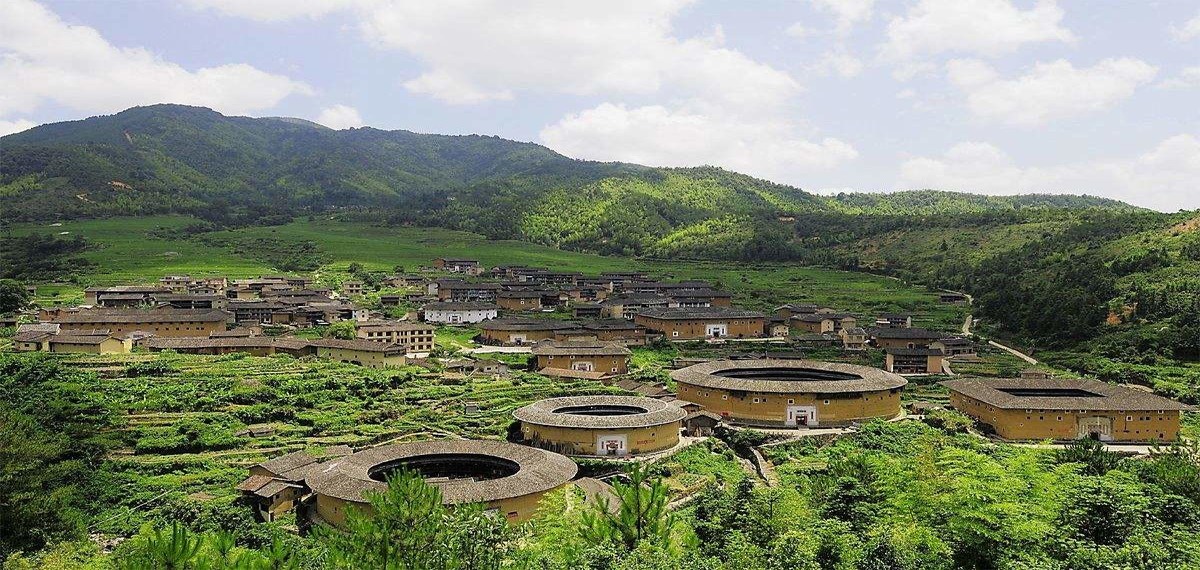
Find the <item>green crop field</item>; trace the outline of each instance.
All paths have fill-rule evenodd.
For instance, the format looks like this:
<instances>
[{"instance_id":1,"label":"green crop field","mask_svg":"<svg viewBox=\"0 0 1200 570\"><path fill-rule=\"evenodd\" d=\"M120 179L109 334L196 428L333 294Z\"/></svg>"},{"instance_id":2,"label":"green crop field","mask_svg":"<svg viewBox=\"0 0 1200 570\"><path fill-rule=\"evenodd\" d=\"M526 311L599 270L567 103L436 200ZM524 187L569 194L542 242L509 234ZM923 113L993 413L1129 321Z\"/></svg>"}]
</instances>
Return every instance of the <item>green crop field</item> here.
<instances>
[{"instance_id":1,"label":"green crop field","mask_svg":"<svg viewBox=\"0 0 1200 570\"><path fill-rule=\"evenodd\" d=\"M18 225L11 230L16 235L32 232L83 236L94 246L81 256L96 265L83 269L73 284L40 286L38 300L60 302L72 301L84 285L150 282L165 274L222 275L238 278L282 271L270 263L271 256L310 244L320 266L313 273L327 283L337 283L351 263L358 263L370 270L391 271L399 265L410 271L438 257L471 257L488 265L519 264L595 274L604 271L642 270L664 279L705 279L733 293L737 305L765 311L785 302L813 302L868 316L884 311L905 311L915 313L917 325L956 331L965 313L963 308L939 303L934 292L888 277L780 263L739 263L633 259L572 252L515 241L494 241L475 234L435 228L386 227L332 220L298 221L282 226L248 228L189 236L183 231L194 219L175 215L145 218L69 221L54 225Z\"/></svg>"}]
</instances>

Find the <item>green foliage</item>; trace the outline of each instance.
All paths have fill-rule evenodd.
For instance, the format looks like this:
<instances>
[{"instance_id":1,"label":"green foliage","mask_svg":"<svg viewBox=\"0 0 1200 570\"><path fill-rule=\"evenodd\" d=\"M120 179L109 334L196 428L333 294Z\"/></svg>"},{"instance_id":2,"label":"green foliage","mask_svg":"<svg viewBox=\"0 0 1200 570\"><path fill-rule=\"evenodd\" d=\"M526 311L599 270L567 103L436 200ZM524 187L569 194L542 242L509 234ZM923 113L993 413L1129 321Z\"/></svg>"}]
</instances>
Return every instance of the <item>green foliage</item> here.
<instances>
[{"instance_id":1,"label":"green foliage","mask_svg":"<svg viewBox=\"0 0 1200 570\"><path fill-rule=\"evenodd\" d=\"M25 308L30 302L30 296L24 285L16 280L8 279L0 279L0 315L12 313Z\"/></svg>"},{"instance_id":2,"label":"green foliage","mask_svg":"<svg viewBox=\"0 0 1200 570\"><path fill-rule=\"evenodd\" d=\"M652 477L649 469L645 465L638 464L628 471L628 482L613 482L613 491L617 498L616 504L612 505L607 498L602 498L594 509L584 513L581 531L592 545L614 544L631 551L644 542L660 547L669 547L677 520L667 509L668 488L660 478Z\"/></svg>"},{"instance_id":3,"label":"green foliage","mask_svg":"<svg viewBox=\"0 0 1200 570\"><path fill-rule=\"evenodd\" d=\"M347 340L353 340L356 336L356 322L347 320L336 322L325 328L324 337Z\"/></svg>"},{"instance_id":4,"label":"green foliage","mask_svg":"<svg viewBox=\"0 0 1200 570\"><path fill-rule=\"evenodd\" d=\"M1059 463L1077 463L1083 466L1082 472L1089 475L1101 476L1118 467L1121 461L1120 455L1105 448L1103 444L1097 440L1089 438L1084 438L1072 443L1057 453L1057 459Z\"/></svg>"},{"instance_id":5,"label":"green foliage","mask_svg":"<svg viewBox=\"0 0 1200 570\"><path fill-rule=\"evenodd\" d=\"M88 248L87 240L78 235L67 238L42 234L28 234L20 236L0 238L0 279L10 279L34 282L55 280L87 268L88 262L76 256Z\"/></svg>"},{"instance_id":6,"label":"green foliage","mask_svg":"<svg viewBox=\"0 0 1200 570\"><path fill-rule=\"evenodd\" d=\"M425 570L480 569L500 568L505 556L505 545L512 532L506 521L493 513L486 512L478 505L443 506L441 493L436 487L426 484L419 475L402 471L389 479L387 491L369 495L370 511L355 509L348 511L344 532L330 531L323 533L334 567Z\"/></svg>"},{"instance_id":7,"label":"green foliage","mask_svg":"<svg viewBox=\"0 0 1200 570\"><path fill-rule=\"evenodd\" d=\"M926 424L939 429L948 433L965 433L974 425L974 421L969 417L962 413L955 410L943 409L934 409L925 413L923 420Z\"/></svg>"}]
</instances>

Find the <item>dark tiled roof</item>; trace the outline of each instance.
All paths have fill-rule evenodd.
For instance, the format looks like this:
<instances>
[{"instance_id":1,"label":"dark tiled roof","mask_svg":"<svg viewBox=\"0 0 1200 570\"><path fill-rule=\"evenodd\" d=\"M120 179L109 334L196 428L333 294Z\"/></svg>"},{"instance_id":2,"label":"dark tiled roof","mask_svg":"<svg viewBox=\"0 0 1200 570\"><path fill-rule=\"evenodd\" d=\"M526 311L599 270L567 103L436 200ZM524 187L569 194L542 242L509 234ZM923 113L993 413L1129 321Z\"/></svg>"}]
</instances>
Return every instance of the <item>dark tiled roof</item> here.
<instances>
[{"instance_id":1,"label":"dark tiled roof","mask_svg":"<svg viewBox=\"0 0 1200 570\"><path fill-rule=\"evenodd\" d=\"M434 455L481 455L494 457L517 463L518 469L515 474L495 479L481 480L460 479L447 481L435 480L430 482L441 489L444 503L453 504L494 501L548 491L568 482L575 477L578 469L574 462L564 456L537 448L490 440L438 440L390 445L370 449L319 465L312 469L306 478L306 482L315 493L358 503L367 502L362 493L370 491L382 491L387 488L385 483L370 478L371 471L381 465L402 463L404 459Z\"/></svg>"},{"instance_id":2,"label":"dark tiled roof","mask_svg":"<svg viewBox=\"0 0 1200 570\"><path fill-rule=\"evenodd\" d=\"M206 348L265 348L272 347L297 350L309 346L309 340L291 337L271 337L259 336L257 337L157 337L151 338L146 341L147 348L161 350L197 349Z\"/></svg>"},{"instance_id":3,"label":"dark tiled roof","mask_svg":"<svg viewBox=\"0 0 1200 570\"><path fill-rule=\"evenodd\" d=\"M897 356L943 356L944 352L940 349L924 348L888 348L885 352Z\"/></svg>"},{"instance_id":4,"label":"dark tiled roof","mask_svg":"<svg viewBox=\"0 0 1200 570\"><path fill-rule=\"evenodd\" d=\"M566 321L547 319L495 319L479 324L480 328L484 330L506 330L529 331L544 331L565 330L578 328L578 323Z\"/></svg>"},{"instance_id":5,"label":"dark tiled roof","mask_svg":"<svg viewBox=\"0 0 1200 570\"><path fill-rule=\"evenodd\" d=\"M995 407L1006 409L1029 409L1130 411L1191 410L1190 406L1142 390L1085 379L1047 379L1014 378L1010 379L965 379L945 381L940 383L953 391ZM1005 389L1044 391L1049 390L1083 391L1095 395L1070 395L1062 396L1040 395L1017 395L1004 391Z\"/></svg>"},{"instance_id":6,"label":"dark tiled roof","mask_svg":"<svg viewBox=\"0 0 1200 570\"><path fill-rule=\"evenodd\" d=\"M626 319L604 319L602 320L589 321L581 323L581 328L589 330L636 330L642 327Z\"/></svg>"},{"instance_id":7,"label":"dark tiled roof","mask_svg":"<svg viewBox=\"0 0 1200 570\"><path fill-rule=\"evenodd\" d=\"M325 338L308 341L311 346L323 348L351 350L370 352L404 352L406 349L404 345L400 344L358 339L352 340Z\"/></svg>"},{"instance_id":8,"label":"dark tiled roof","mask_svg":"<svg viewBox=\"0 0 1200 570\"><path fill-rule=\"evenodd\" d=\"M477 311L496 310L500 307L492 303L476 302L436 302L423 305L422 310L427 311L433 310L454 311Z\"/></svg>"},{"instance_id":9,"label":"dark tiled roof","mask_svg":"<svg viewBox=\"0 0 1200 570\"><path fill-rule=\"evenodd\" d=\"M667 320L713 319L745 318L749 319L758 318L765 318L764 314L752 311L723 307L697 307L695 308L677 308L651 309L643 311L640 315L644 317Z\"/></svg>"},{"instance_id":10,"label":"dark tiled roof","mask_svg":"<svg viewBox=\"0 0 1200 570\"><path fill-rule=\"evenodd\" d=\"M627 356L632 353L628 348L616 344L599 342L575 341L543 341L531 349L534 355L586 355Z\"/></svg>"},{"instance_id":11,"label":"dark tiled roof","mask_svg":"<svg viewBox=\"0 0 1200 570\"><path fill-rule=\"evenodd\" d=\"M943 334L920 328L881 328L871 330L873 337L885 339L939 339Z\"/></svg>"},{"instance_id":12,"label":"dark tiled roof","mask_svg":"<svg viewBox=\"0 0 1200 570\"><path fill-rule=\"evenodd\" d=\"M366 331L434 331L435 327L431 325L419 323L399 322L369 322L356 325L359 332Z\"/></svg>"},{"instance_id":13,"label":"dark tiled roof","mask_svg":"<svg viewBox=\"0 0 1200 570\"><path fill-rule=\"evenodd\" d=\"M91 309L67 313L54 320L58 323L159 323L182 322L224 322L230 317L229 313L220 310L202 309L182 309L130 310Z\"/></svg>"},{"instance_id":14,"label":"dark tiled roof","mask_svg":"<svg viewBox=\"0 0 1200 570\"><path fill-rule=\"evenodd\" d=\"M513 411L513 417L521 422L554 427L604 429L624 429L648 427L668 424L680 421L686 414L682 408L651 398L632 396L596 395L552 398L541 400ZM583 407L615 407L613 406L633 407L645 410L641 413L622 415L590 415L556 412L561 409Z\"/></svg>"},{"instance_id":15,"label":"dark tiled roof","mask_svg":"<svg viewBox=\"0 0 1200 570\"><path fill-rule=\"evenodd\" d=\"M317 459L316 457L304 451L296 451L268 460L257 465L267 471L279 475L283 474L301 467L316 463Z\"/></svg>"},{"instance_id":16,"label":"dark tiled roof","mask_svg":"<svg viewBox=\"0 0 1200 570\"><path fill-rule=\"evenodd\" d=\"M108 335L85 335L59 334L57 335L52 335L47 339L52 344L90 345L98 345L112 337Z\"/></svg>"},{"instance_id":17,"label":"dark tiled roof","mask_svg":"<svg viewBox=\"0 0 1200 570\"><path fill-rule=\"evenodd\" d=\"M545 294L554 294L554 292L535 290L505 290L497 293L498 298L520 299L537 298L541 298Z\"/></svg>"},{"instance_id":18,"label":"dark tiled roof","mask_svg":"<svg viewBox=\"0 0 1200 570\"><path fill-rule=\"evenodd\" d=\"M874 368L848 364L801 360L758 359L754 360L726 360L701 363L671 372L670 376L678 382L715 389L777 393L845 393L890 390L903 387L908 383L903 377ZM803 377L794 379L786 379L789 374Z\"/></svg>"}]
</instances>

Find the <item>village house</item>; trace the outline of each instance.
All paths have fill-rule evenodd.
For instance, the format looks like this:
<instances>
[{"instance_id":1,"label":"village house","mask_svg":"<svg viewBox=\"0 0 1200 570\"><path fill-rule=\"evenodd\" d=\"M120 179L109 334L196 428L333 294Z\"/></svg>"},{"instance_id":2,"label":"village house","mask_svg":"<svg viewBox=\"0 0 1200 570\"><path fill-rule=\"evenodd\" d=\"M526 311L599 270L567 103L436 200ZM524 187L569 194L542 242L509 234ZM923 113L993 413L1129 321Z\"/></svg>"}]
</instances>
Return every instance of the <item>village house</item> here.
<instances>
[{"instance_id":1,"label":"village house","mask_svg":"<svg viewBox=\"0 0 1200 570\"><path fill-rule=\"evenodd\" d=\"M371 321L357 326L356 337L363 340L399 344L405 346L409 356L416 357L427 356L434 348L436 327L427 324L400 322L389 322Z\"/></svg>"},{"instance_id":2,"label":"village house","mask_svg":"<svg viewBox=\"0 0 1200 570\"><path fill-rule=\"evenodd\" d=\"M943 373L944 354L941 350L932 348L886 348L885 353L885 369L896 374L939 374Z\"/></svg>"},{"instance_id":3,"label":"village house","mask_svg":"<svg viewBox=\"0 0 1200 570\"><path fill-rule=\"evenodd\" d=\"M929 345L930 348L942 350L947 358L966 359L977 357L975 344L966 338L956 337L950 337L937 340Z\"/></svg>"},{"instance_id":4,"label":"village house","mask_svg":"<svg viewBox=\"0 0 1200 570\"><path fill-rule=\"evenodd\" d=\"M168 350L180 353L203 355L220 355L236 353L245 353L255 356L269 356L277 354L287 354L297 358L316 354L316 350L307 340L291 337L247 336L234 337L214 336L209 338L193 337L171 338L149 338L144 341L144 347L153 352Z\"/></svg>"},{"instance_id":5,"label":"village house","mask_svg":"<svg viewBox=\"0 0 1200 570\"><path fill-rule=\"evenodd\" d=\"M401 344L363 340L320 339L308 341L315 349L318 357L374 368L403 367L407 362L407 347Z\"/></svg>"},{"instance_id":6,"label":"village house","mask_svg":"<svg viewBox=\"0 0 1200 570\"><path fill-rule=\"evenodd\" d=\"M341 293L346 296L356 296L364 294L364 284L362 281L354 280L346 280L341 283Z\"/></svg>"},{"instance_id":7,"label":"village house","mask_svg":"<svg viewBox=\"0 0 1200 570\"><path fill-rule=\"evenodd\" d=\"M536 311L541 310L543 294L541 291L532 290L524 291L510 291L499 291L496 295L496 304L502 309L509 311Z\"/></svg>"},{"instance_id":8,"label":"village house","mask_svg":"<svg viewBox=\"0 0 1200 570\"><path fill-rule=\"evenodd\" d=\"M688 413L682 420L683 431L690 437L711 437L717 426L721 425L722 421L722 416L718 414L704 410L697 410Z\"/></svg>"},{"instance_id":9,"label":"village house","mask_svg":"<svg viewBox=\"0 0 1200 570\"><path fill-rule=\"evenodd\" d=\"M843 313L812 313L810 314L799 314L789 318L789 324L792 330L801 332L817 334L830 333L838 333L844 328L853 328L857 326L857 320L855 316Z\"/></svg>"},{"instance_id":10,"label":"village house","mask_svg":"<svg viewBox=\"0 0 1200 570\"><path fill-rule=\"evenodd\" d=\"M803 315L810 315L820 313L833 313L833 310L814 304L806 304L788 303L775 308L774 311L777 316L786 319L790 319L796 316Z\"/></svg>"},{"instance_id":11,"label":"village house","mask_svg":"<svg viewBox=\"0 0 1200 570\"><path fill-rule=\"evenodd\" d=\"M398 288L405 288L411 286L415 286L424 283L424 278L418 275L406 274L401 275L394 275L386 278L381 282L385 287Z\"/></svg>"},{"instance_id":12,"label":"village house","mask_svg":"<svg viewBox=\"0 0 1200 570\"><path fill-rule=\"evenodd\" d=\"M131 286L124 286L89 288L84 290L84 304L96 307L115 308L135 308L140 306L151 305L155 304L155 296L173 293L170 288L159 286L133 285Z\"/></svg>"},{"instance_id":13,"label":"village house","mask_svg":"<svg viewBox=\"0 0 1200 570\"><path fill-rule=\"evenodd\" d=\"M920 328L884 328L871 331L872 339L876 347L885 349L894 348L927 348L936 341L942 338L943 334Z\"/></svg>"},{"instance_id":14,"label":"village house","mask_svg":"<svg viewBox=\"0 0 1200 570\"><path fill-rule=\"evenodd\" d=\"M967 296L961 293L953 292L941 292L939 295L940 302L950 304L966 304L968 300Z\"/></svg>"},{"instance_id":15,"label":"village house","mask_svg":"<svg viewBox=\"0 0 1200 570\"><path fill-rule=\"evenodd\" d=\"M309 491L304 479L311 471L325 461L350 455L352 451L348 446L330 446L323 449L320 455L303 451L296 451L252 466L249 470L249 476L235 488L252 502L256 516L261 520L268 522L275 520L298 506L300 501Z\"/></svg>"},{"instance_id":16,"label":"village house","mask_svg":"<svg viewBox=\"0 0 1200 570\"><path fill-rule=\"evenodd\" d=\"M478 260L459 258L438 258L433 261L433 267L438 270L455 273L461 273L467 275L482 275L483 269Z\"/></svg>"},{"instance_id":17,"label":"village house","mask_svg":"<svg viewBox=\"0 0 1200 570\"><path fill-rule=\"evenodd\" d=\"M422 318L424 322L456 325L461 324L474 324L494 319L498 316L499 306L490 303L480 302L435 302L424 305L421 310Z\"/></svg>"},{"instance_id":18,"label":"village house","mask_svg":"<svg viewBox=\"0 0 1200 570\"><path fill-rule=\"evenodd\" d=\"M694 340L720 338L762 338L764 333L765 317L762 313L723 307L708 307L706 308L679 308L647 309L636 315L633 321L649 330L661 333L669 340Z\"/></svg>"},{"instance_id":19,"label":"village house","mask_svg":"<svg viewBox=\"0 0 1200 570\"><path fill-rule=\"evenodd\" d=\"M561 369L600 373L605 376L620 375L628 372L628 361L631 354L629 349L618 344L603 342L561 342L549 340L538 343L533 349L533 353L537 359L538 370L553 369Z\"/></svg>"},{"instance_id":20,"label":"village house","mask_svg":"<svg viewBox=\"0 0 1200 570\"><path fill-rule=\"evenodd\" d=\"M139 331L165 337L207 336L213 332L226 329L226 322L232 317L229 313L220 310L190 309L163 309L150 310L132 309L83 309L65 312L52 320L65 332L88 330L108 330L113 336L120 336Z\"/></svg>"},{"instance_id":21,"label":"village house","mask_svg":"<svg viewBox=\"0 0 1200 570\"><path fill-rule=\"evenodd\" d=\"M489 344L518 345L535 343L546 340L552 340L559 331L575 329L579 327L578 323L548 319L504 318L483 322L480 327L482 331L480 337L483 342Z\"/></svg>"},{"instance_id":22,"label":"village house","mask_svg":"<svg viewBox=\"0 0 1200 570\"><path fill-rule=\"evenodd\" d=\"M440 301L465 302L495 302L501 287L498 283L471 283L455 280L438 280L436 294Z\"/></svg>"},{"instance_id":23,"label":"village house","mask_svg":"<svg viewBox=\"0 0 1200 570\"><path fill-rule=\"evenodd\" d=\"M625 346L644 345L647 339L647 330L635 323L621 319L602 319L581 322L577 328L560 330L555 332L555 340L592 340L604 342L614 342Z\"/></svg>"},{"instance_id":24,"label":"village house","mask_svg":"<svg viewBox=\"0 0 1200 570\"><path fill-rule=\"evenodd\" d=\"M572 315L577 318L599 318L602 314L602 306L598 303L576 303L571 305Z\"/></svg>"},{"instance_id":25,"label":"village house","mask_svg":"<svg viewBox=\"0 0 1200 570\"><path fill-rule=\"evenodd\" d=\"M277 311L281 311L289 307L282 302L262 300L230 300L225 309L233 314L235 323L239 325L250 324L270 324L272 320L272 314Z\"/></svg>"},{"instance_id":26,"label":"village house","mask_svg":"<svg viewBox=\"0 0 1200 570\"><path fill-rule=\"evenodd\" d=\"M856 326L842 329L837 333L841 339L843 348L850 351L858 351L865 350L868 346L869 337L867 331L861 327Z\"/></svg>"},{"instance_id":27,"label":"village house","mask_svg":"<svg viewBox=\"0 0 1200 570\"><path fill-rule=\"evenodd\" d=\"M883 313L876 318L875 325L876 328L912 328L912 315L896 313Z\"/></svg>"},{"instance_id":28,"label":"village house","mask_svg":"<svg viewBox=\"0 0 1200 570\"><path fill-rule=\"evenodd\" d=\"M15 333L12 339L14 350L21 352L28 351L37 351L63 353L117 354L131 352L132 340L128 338L117 338L105 331L46 332L33 330Z\"/></svg>"},{"instance_id":29,"label":"village house","mask_svg":"<svg viewBox=\"0 0 1200 570\"><path fill-rule=\"evenodd\" d=\"M652 293L631 293L612 296L601 303L602 315L607 318L633 320L636 315L645 310L670 308L671 300L667 297Z\"/></svg>"},{"instance_id":30,"label":"village house","mask_svg":"<svg viewBox=\"0 0 1200 570\"><path fill-rule=\"evenodd\" d=\"M732 303L732 297L730 293L708 289L699 289L701 290L665 291L670 301L669 307L730 307Z\"/></svg>"},{"instance_id":31,"label":"village house","mask_svg":"<svg viewBox=\"0 0 1200 570\"><path fill-rule=\"evenodd\" d=\"M407 299L406 295L401 293L393 293L391 294L381 294L379 297L379 302L381 307L398 306Z\"/></svg>"},{"instance_id":32,"label":"village house","mask_svg":"<svg viewBox=\"0 0 1200 570\"><path fill-rule=\"evenodd\" d=\"M229 300L224 295L185 293L180 294L170 293L154 295L154 304L158 307L169 307L179 309L225 309Z\"/></svg>"},{"instance_id":33,"label":"village house","mask_svg":"<svg viewBox=\"0 0 1200 570\"><path fill-rule=\"evenodd\" d=\"M1028 378L1004 379L958 379L942 382L950 391L950 403L953 408L975 419L984 429L1006 440L1052 440L1063 441L1089 438L1114 442L1170 442L1178 439L1181 412L1191 410L1190 406L1156 395L1145 389L1110 384L1093 380Z\"/></svg>"}]
</instances>

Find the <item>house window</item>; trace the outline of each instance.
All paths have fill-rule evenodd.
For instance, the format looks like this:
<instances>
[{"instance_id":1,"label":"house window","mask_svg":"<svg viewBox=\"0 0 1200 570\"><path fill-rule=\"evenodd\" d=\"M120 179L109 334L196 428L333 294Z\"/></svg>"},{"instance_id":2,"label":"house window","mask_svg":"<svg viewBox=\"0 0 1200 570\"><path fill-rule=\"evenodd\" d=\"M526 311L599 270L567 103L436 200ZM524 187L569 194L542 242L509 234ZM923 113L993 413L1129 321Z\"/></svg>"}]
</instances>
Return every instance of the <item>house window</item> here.
<instances>
[{"instance_id":1,"label":"house window","mask_svg":"<svg viewBox=\"0 0 1200 570\"><path fill-rule=\"evenodd\" d=\"M753 398L753 403L757 404L758 403L760 402L759 398Z\"/></svg>"},{"instance_id":2,"label":"house window","mask_svg":"<svg viewBox=\"0 0 1200 570\"><path fill-rule=\"evenodd\" d=\"M824 405L828 405L830 404L830 400L825 399L823 402Z\"/></svg>"},{"instance_id":3,"label":"house window","mask_svg":"<svg viewBox=\"0 0 1200 570\"><path fill-rule=\"evenodd\" d=\"M728 396L727 394L723 394L722 396L722 400L728 400Z\"/></svg>"},{"instance_id":4,"label":"house window","mask_svg":"<svg viewBox=\"0 0 1200 570\"><path fill-rule=\"evenodd\" d=\"M794 399L788 399L787 403L790 405L794 404L795 403Z\"/></svg>"},{"instance_id":5,"label":"house window","mask_svg":"<svg viewBox=\"0 0 1200 570\"><path fill-rule=\"evenodd\" d=\"M1133 417L1131 416L1127 416L1126 419L1126 421L1132 421L1133 419Z\"/></svg>"}]
</instances>

